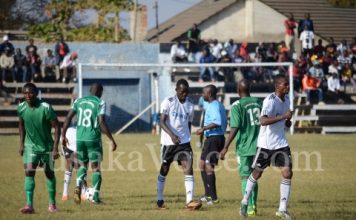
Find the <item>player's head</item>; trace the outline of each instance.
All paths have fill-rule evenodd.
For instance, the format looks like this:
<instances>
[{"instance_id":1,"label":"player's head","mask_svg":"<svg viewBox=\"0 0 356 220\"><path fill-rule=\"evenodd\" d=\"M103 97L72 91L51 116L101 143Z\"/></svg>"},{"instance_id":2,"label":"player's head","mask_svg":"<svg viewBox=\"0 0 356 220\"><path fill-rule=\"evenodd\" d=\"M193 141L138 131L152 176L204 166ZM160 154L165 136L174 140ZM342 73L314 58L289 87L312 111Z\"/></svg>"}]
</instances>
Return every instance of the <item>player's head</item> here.
<instances>
[{"instance_id":1,"label":"player's head","mask_svg":"<svg viewBox=\"0 0 356 220\"><path fill-rule=\"evenodd\" d=\"M90 88L90 94L94 96L96 96L100 98L101 98L103 91L103 86L101 84L97 83L93 83Z\"/></svg>"},{"instance_id":2,"label":"player's head","mask_svg":"<svg viewBox=\"0 0 356 220\"><path fill-rule=\"evenodd\" d=\"M203 99L206 101L215 100L217 97L217 90L216 86L215 86L211 84L206 86L203 89Z\"/></svg>"},{"instance_id":3,"label":"player's head","mask_svg":"<svg viewBox=\"0 0 356 220\"><path fill-rule=\"evenodd\" d=\"M239 81L238 86L238 92L240 97L242 97L249 96L250 94L250 81L246 79L243 79Z\"/></svg>"},{"instance_id":4,"label":"player's head","mask_svg":"<svg viewBox=\"0 0 356 220\"><path fill-rule=\"evenodd\" d=\"M176 94L179 100L183 102L185 101L187 96L188 96L189 92L189 86L188 82L184 79L181 79L177 81L176 86Z\"/></svg>"},{"instance_id":5,"label":"player's head","mask_svg":"<svg viewBox=\"0 0 356 220\"><path fill-rule=\"evenodd\" d=\"M285 75L284 74L280 74L275 77L275 92L281 94L288 94L289 90L289 82Z\"/></svg>"},{"instance_id":6,"label":"player's head","mask_svg":"<svg viewBox=\"0 0 356 220\"><path fill-rule=\"evenodd\" d=\"M23 91L24 98L27 103L31 105L33 105L35 101L38 94L38 89L35 84L31 83L26 83L24 86L22 91Z\"/></svg>"}]
</instances>

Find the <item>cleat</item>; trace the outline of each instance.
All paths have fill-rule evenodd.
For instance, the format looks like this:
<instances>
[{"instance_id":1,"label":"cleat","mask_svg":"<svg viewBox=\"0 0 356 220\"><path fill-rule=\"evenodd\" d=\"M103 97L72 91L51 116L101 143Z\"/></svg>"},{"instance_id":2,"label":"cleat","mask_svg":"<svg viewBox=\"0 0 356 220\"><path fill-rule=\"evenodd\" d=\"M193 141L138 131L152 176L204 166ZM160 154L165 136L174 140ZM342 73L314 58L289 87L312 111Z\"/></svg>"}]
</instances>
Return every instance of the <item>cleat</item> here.
<instances>
[{"instance_id":1,"label":"cleat","mask_svg":"<svg viewBox=\"0 0 356 220\"><path fill-rule=\"evenodd\" d=\"M248 208L247 213L248 217L255 217L257 214L257 209L255 205L251 205L253 206L248 206Z\"/></svg>"},{"instance_id":2,"label":"cleat","mask_svg":"<svg viewBox=\"0 0 356 220\"><path fill-rule=\"evenodd\" d=\"M103 205L104 203L99 199L97 200L92 200L91 203L95 205Z\"/></svg>"},{"instance_id":3,"label":"cleat","mask_svg":"<svg viewBox=\"0 0 356 220\"><path fill-rule=\"evenodd\" d=\"M283 219L290 220L292 219L290 214L286 211L277 211L276 214L276 216Z\"/></svg>"},{"instance_id":4,"label":"cleat","mask_svg":"<svg viewBox=\"0 0 356 220\"><path fill-rule=\"evenodd\" d=\"M157 203L157 209L160 210L165 210L169 208L165 205L163 200L158 200Z\"/></svg>"},{"instance_id":5,"label":"cleat","mask_svg":"<svg viewBox=\"0 0 356 220\"><path fill-rule=\"evenodd\" d=\"M202 207L202 203L199 201L191 201L185 205L184 208L185 210L189 211L193 211L198 210Z\"/></svg>"},{"instance_id":6,"label":"cleat","mask_svg":"<svg viewBox=\"0 0 356 220\"><path fill-rule=\"evenodd\" d=\"M57 209L55 204L50 204L48 208L48 210L50 213L54 213L57 212Z\"/></svg>"},{"instance_id":7,"label":"cleat","mask_svg":"<svg viewBox=\"0 0 356 220\"><path fill-rule=\"evenodd\" d=\"M202 198L201 196L199 200L202 202L207 202L211 200L211 198L205 195L202 196Z\"/></svg>"},{"instance_id":8,"label":"cleat","mask_svg":"<svg viewBox=\"0 0 356 220\"><path fill-rule=\"evenodd\" d=\"M74 194L74 200L76 204L80 204L81 202L81 188L80 187L76 187Z\"/></svg>"},{"instance_id":9,"label":"cleat","mask_svg":"<svg viewBox=\"0 0 356 220\"><path fill-rule=\"evenodd\" d=\"M33 207L29 205L25 205L25 207L21 208L19 211L23 214L34 214L35 212L35 211Z\"/></svg>"},{"instance_id":10,"label":"cleat","mask_svg":"<svg viewBox=\"0 0 356 220\"><path fill-rule=\"evenodd\" d=\"M208 206L216 205L220 203L220 200L218 199L214 200L210 199L207 203Z\"/></svg>"},{"instance_id":11,"label":"cleat","mask_svg":"<svg viewBox=\"0 0 356 220\"><path fill-rule=\"evenodd\" d=\"M62 201L68 201L69 198L68 195L63 195L62 197Z\"/></svg>"},{"instance_id":12,"label":"cleat","mask_svg":"<svg viewBox=\"0 0 356 220\"><path fill-rule=\"evenodd\" d=\"M240 216L244 218L247 218L247 211L248 205L243 203L244 202L241 202L240 209Z\"/></svg>"}]
</instances>

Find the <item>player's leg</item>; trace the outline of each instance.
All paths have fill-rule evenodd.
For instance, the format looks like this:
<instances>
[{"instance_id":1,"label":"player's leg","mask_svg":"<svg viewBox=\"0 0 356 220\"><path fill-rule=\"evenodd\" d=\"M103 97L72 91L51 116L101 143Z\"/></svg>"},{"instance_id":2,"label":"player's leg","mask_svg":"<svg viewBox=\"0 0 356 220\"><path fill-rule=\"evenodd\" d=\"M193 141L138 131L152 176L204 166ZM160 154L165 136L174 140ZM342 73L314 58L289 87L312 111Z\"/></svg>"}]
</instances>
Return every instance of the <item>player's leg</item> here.
<instances>
[{"instance_id":1,"label":"player's leg","mask_svg":"<svg viewBox=\"0 0 356 220\"><path fill-rule=\"evenodd\" d=\"M252 168L253 162L253 156L240 156L242 157L238 157L239 171L239 173L241 177L241 187L242 195L244 195L244 191L245 192L248 179L251 174L253 170ZM248 215L251 216L255 216L257 211L257 203L258 185L257 180L256 182L251 193L251 195L248 200Z\"/></svg>"},{"instance_id":2,"label":"player's leg","mask_svg":"<svg viewBox=\"0 0 356 220\"><path fill-rule=\"evenodd\" d=\"M72 158L71 160L73 153L74 152L66 148L65 152L64 153L66 161L66 169L64 175L64 181L63 188L62 201L67 201L68 199L68 191L71 179L73 167L73 163Z\"/></svg>"},{"instance_id":3,"label":"player's leg","mask_svg":"<svg viewBox=\"0 0 356 220\"><path fill-rule=\"evenodd\" d=\"M179 145L179 152L176 153L175 156L176 157L178 162L182 167L184 175L184 181L186 193L186 204L188 204L193 201L194 191L194 186L193 165L193 159L192 154L193 156L192 150L190 144Z\"/></svg>"},{"instance_id":4,"label":"player's leg","mask_svg":"<svg viewBox=\"0 0 356 220\"><path fill-rule=\"evenodd\" d=\"M37 165L36 161L35 160L31 161L27 161L26 157L27 157L26 151L23 156L24 158L25 179L24 184L24 188L26 196L26 205L22 208L20 210L21 213L26 214L30 214L34 213L33 202L33 197L35 186L35 176Z\"/></svg>"},{"instance_id":5,"label":"player's leg","mask_svg":"<svg viewBox=\"0 0 356 220\"><path fill-rule=\"evenodd\" d=\"M82 185L87 175L87 167L89 160L87 146L86 146L84 141L77 141L77 157L79 165L77 172L76 187L74 195L74 199L75 203L80 204L81 200L81 191Z\"/></svg>"},{"instance_id":6,"label":"player's leg","mask_svg":"<svg viewBox=\"0 0 356 220\"><path fill-rule=\"evenodd\" d=\"M209 198L210 200L211 195L209 195L209 190L207 176L205 168L205 160L207 156L208 152L209 143L208 139L206 139L202 148L202 151L199 163L199 168L201 172L201 175L204 187L204 195L199 199L203 202L208 202Z\"/></svg>"},{"instance_id":7,"label":"player's leg","mask_svg":"<svg viewBox=\"0 0 356 220\"><path fill-rule=\"evenodd\" d=\"M99 197L101 186L102 181L101 168L101 162L103 158L103 151L101 141L97 142L87 142L86 144L88 148L88 154L90 163L91 161L92 175L92 186L94 191L93 202L97 204L101 202Z\"/></svg>"},{"instance_id":8,"label":"player's leg","mask_svg":"<svg viewBox=\"0 0 356 220\"><path fill-rule=\"evenodd\" d=\"M55 195L56 197L56 180L54 170L54 162L52 158L52 154L51 153L47 153L47 154L42 155L42 159L44 164L44 170L46 177L46 182L49 199L49 206L48 211L52 213L56 212L57 211L56 204Z\"/></svg>"},{"instance_id":9,"label":"player's leg","mask_svg":"<svg viewBox=\"0 0 356 220\"><path fill-rule=\"evenodd\" d=\"M166 146L162 145L161 148L161 161L162 161L158 177L157 178L157 207L160 209L166 209L166 207L164 204L164 190L166 179L166 175L167 177L170 167L170 165L173 160L174 155L172 151L173 147L171 146Z\"/></svg>"}]
</instances>

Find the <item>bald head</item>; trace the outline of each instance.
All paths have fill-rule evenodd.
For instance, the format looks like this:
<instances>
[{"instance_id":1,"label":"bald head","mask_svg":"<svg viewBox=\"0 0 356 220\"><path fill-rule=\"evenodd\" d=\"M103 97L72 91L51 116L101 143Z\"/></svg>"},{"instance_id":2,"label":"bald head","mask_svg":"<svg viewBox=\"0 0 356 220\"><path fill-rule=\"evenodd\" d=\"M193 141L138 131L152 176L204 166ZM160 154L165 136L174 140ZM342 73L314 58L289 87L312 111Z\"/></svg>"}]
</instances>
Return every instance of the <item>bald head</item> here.
<instances>
[{"instance_id":1,"label":"bald head","mask_svg":"<svg viewBox=\"0 0 356 220\"><path fill-rule=\"evenodd\" d=\"M211 84L206 86L203 89L203 96L204 100L209 102L215 100L217 97L217 90L216 86L215 86Z\"/></svg>"},{"instance_id":2,"label":"bald head","mask_svg":"<svg viewBox=\"0 0 356 220\"><path fill-rule=\"evenodd\" d=\"M238 94L239 92L240 97L249 96L250 94L250 81L246 79L243 79L239 81L238 86Z\"/></svg>"},{"instance_id":3,"label":"bald head","mask_svg":"<svg viewBox=\"0 0 356 220\"><path fill-rule=\"evenodd\" d=\"M101 84L97 83L93 83L90 88L90 91L91 95L96 96L100 98L101 98L103 90L103 86Z\"/></svg>"}]
</instances>

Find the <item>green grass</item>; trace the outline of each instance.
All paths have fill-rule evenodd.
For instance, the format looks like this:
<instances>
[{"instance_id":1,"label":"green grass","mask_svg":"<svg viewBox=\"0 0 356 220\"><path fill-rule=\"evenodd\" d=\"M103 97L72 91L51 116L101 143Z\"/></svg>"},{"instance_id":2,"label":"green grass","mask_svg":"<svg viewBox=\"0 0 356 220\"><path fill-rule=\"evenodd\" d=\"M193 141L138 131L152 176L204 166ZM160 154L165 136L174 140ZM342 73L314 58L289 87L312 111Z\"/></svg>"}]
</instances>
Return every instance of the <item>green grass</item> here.
<instances>
[{"instance_id":1,"label":"green grass","mask_svg":"<svg viewBox=\"0 0 356 220\"><path fill-rule=\"evenodd\" d=\"M118 137L119 149L112 156L117 159L109 166L108 150L106 145L105 152L102 191L102 198L106 205L97 206L87 203L78 206L71 200L64 203L61 199L63 179L63 170L56 171L57 183L57 204L59 211L52 215L47 212L48 199L43 171L39 170L36 176L35 203L36 215L24 216L17 211L24 205L25 199L23 188L24 175L21 158L18 154L19 138L15 136L1 136L0 147L0 190L1 194L0 205L0 219L7 219L118 219L238 219L238 208L241 197L240 182L236 169L236 162L232 148L227 160L220 164L217 174L217 187L221 204L211 207L204 206L199 212L189 212L182 210L185 202L184 178L182 173L173 167L168 175L165 192L165 200L170 209L165 211L155 210L156 179L158 172L157 164L153 158L159 158L159 138L144 134L129 134ZM296 219L356 219L356 178L355 171L356 135L305 135L301 134L289 137L290 144L296 160L296 153L307 152L318 152L322 161L317 162L317 156L312 156L308 171L305 157L299 156L298 164L294 161L295 169L292 185L292 191L289 209ZM267 169L259 183L260 187L258 205L259 214L255 219L275 219L274 214L278 207L280 174L278 170ZM195 160L195 169L196 197L202 195L203 189L200 174L197 169L197 161ZM200 156L199 149L193 146L196 160ZM60 169L62 161L57 161L55 166ZM71 192L74 192L74 177L71 184ZM151 152L146 144L153 146ZM197 140L194 136L193 144Z\"/></svg>"}]
</instances>

